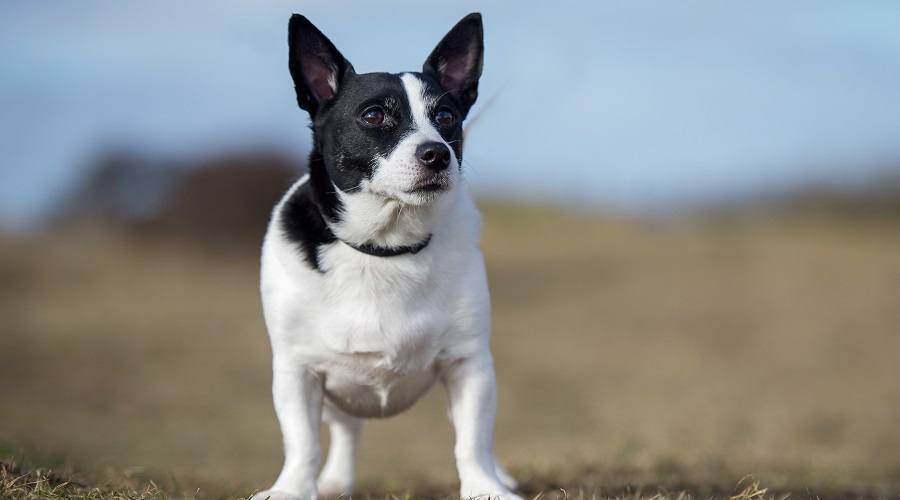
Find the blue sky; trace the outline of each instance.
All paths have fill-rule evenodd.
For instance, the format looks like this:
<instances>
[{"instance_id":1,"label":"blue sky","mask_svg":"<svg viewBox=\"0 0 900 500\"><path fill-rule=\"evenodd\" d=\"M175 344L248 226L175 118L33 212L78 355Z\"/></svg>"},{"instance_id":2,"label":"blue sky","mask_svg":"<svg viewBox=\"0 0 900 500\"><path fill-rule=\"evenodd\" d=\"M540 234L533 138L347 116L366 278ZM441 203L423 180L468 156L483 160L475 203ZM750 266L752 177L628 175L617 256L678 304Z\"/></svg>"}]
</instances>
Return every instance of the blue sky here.
<instances>
[{"instance_id":1,"label":"blue sky","mask_svg":"<svg viewBox=\"0 0 900 500\"><path fill-rule=\"evenodd\" d=\"M34 2L16 0L0 3L0 155L0 224L14 224L37 215L77 180L96 153L112 147L127 147L167 156L216 154L247 147L270 146L301 156L308 150L307 116L296 107L286 63L286 23L291 12L303 12L327 34L360 72L417 70L434 45L457 19L476 9L484 14L487 52L479 106L485 109L466 146L467 177L476 191L489 195L541 198L623 210L671 207L803 184L856 182L900 164L900 3L892 1L796 1L644 0L623 2L374 2L364 1L288 2L274 1Z\"/></svg>"}]
</instances>

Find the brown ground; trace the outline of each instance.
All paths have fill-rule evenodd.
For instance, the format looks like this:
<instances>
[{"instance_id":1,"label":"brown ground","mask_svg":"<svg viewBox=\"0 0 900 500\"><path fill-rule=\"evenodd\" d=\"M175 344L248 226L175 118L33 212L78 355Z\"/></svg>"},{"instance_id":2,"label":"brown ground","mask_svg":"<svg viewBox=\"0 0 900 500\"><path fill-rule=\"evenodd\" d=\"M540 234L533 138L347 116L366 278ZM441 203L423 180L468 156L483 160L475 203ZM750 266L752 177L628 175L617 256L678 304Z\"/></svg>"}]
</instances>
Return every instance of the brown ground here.
<instances>
[{"instance_id":1,"label":"brown ground","mask_svg":"<svg viewBox=\"0 0 900 500\"><path fill-rule=\"evenodd\" d=\"M646 485L689 489L699 496L731 493L740 477L751 473L768 486L825 495L846 491L897 496L900 466L900 226L895 218L838 220L822 216L712 219L687 222L638 222L575 214L552 209L491 205L486 209L484 242L494 302L494 349L500 386L497 443L499 457L534 490L558 487L619 496ZM269 397L269 350L261 318L257 287L257 260L252 256L204 251L178 242L136 239L105 230L80 228L63 234L0 239L0 374L4 395L0 408L0 455L22 457L36 464L73 469L79 477L98 478L116 475L154 478L170 492L201 491L201 496L235 496L269 484L280 466L279 436ZM369 490L453 494L452 432L445 418L443 393L436 389L410 412L365 428L361 456L362 485Z\"/></svg>"}]
</instances>

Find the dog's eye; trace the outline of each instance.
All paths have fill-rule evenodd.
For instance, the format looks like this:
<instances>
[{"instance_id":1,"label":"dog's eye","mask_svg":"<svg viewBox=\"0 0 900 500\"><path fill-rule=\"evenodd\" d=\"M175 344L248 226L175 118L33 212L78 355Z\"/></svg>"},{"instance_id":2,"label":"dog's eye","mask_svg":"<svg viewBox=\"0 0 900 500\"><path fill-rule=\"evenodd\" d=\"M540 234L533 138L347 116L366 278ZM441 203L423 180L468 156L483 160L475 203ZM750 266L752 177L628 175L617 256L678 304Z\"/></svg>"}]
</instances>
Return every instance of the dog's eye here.
<instances>
[{"instance_id":1,"label":"dog's eye","mask_svg":"<svg viewBox=\"0 0 900 500\"><path fill-rule=\"evenodd\" d=\"M435 114L434 118L437 124L443 127L446 127L454 124L456 120L454 113L445 107L439 109Z\"/></svg>"},{"instance_id":2,"label":"dog's eye","mask_svg":"<svg viewBox=\"0 0 900 500\"><path fill-rule=\"evenodd\" d=\"M363 112L361 116L361 120L366 124L372 126L376 126L381 125L384 121L385 116L384 112L381 108L377 107L372 107L367 109Z\"/></svg>"}]
</instances>

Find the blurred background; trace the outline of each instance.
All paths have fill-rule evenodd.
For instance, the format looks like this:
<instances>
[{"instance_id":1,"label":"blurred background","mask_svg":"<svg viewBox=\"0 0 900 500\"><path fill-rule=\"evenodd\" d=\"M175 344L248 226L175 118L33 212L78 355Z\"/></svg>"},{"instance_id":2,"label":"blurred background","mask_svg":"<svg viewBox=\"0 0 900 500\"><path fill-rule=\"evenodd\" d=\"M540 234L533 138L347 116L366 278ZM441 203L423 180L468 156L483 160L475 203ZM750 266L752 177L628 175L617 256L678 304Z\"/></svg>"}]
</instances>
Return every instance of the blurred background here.
<instances>
[{"instance_id":1,"label":"blurred background","mask_svg":"<svg viewBox=\"0 0 900 500\"><path fill-rule=\"evenodd\" d=\"M271 206L304 170L310 143L307 115L297 107L287 67L286 24L292 11L306 14L361 72L416 70L443 34L468 11L482 11L485 22L486 65L466 144L465 176L485 215L484 243L495 314L493 343L500 382L497 452L518 476L583 487L651 483L727 484L749 473L786 488L859 488L884 493L900 483L900 122L900 4L888 0L715 2L711 0L612 2L300 2L198 1L38 3L21 0L0 5L0 381L0 457L27 457L36 464L71 469L86 477L145 475L176 491L202 490L208 496L231 496L269 484L281 464L280 440L270 400L270 354L258 300L258 248ZM453 487L452 436L439 389L407 414L371 424L364 434L360 470L364 485L377 489Z\"/></svg>"}]
</instances>

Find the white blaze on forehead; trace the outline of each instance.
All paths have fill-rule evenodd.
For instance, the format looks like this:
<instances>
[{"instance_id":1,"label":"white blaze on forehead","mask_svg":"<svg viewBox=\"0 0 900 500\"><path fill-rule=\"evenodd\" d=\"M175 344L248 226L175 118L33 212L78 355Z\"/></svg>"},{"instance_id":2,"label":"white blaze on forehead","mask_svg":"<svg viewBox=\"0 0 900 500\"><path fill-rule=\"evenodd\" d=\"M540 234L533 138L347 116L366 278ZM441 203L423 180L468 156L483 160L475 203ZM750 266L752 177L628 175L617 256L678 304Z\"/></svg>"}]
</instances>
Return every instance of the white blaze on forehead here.
<instances>
[{"instance_id":1,"label":"white blaze on forehead","mask_svg":"<svg viewBox=\"0 0 900 500\"><path fill-rule=\"evenodd\" d=\"M451 156L451 164L458 164L455 152L440 134L431 119L431 114L436 104L436 97L426 95L424 83L413 74L406 73L399 76L406 95L411 114L411 130L405 131L395 146L386 156L377 155L373 158L376 164L370 181L362 186L362 191L377 194L377 202L384 204L386 200L392 200L413 206L427 204L433 200L433 196L423 196L416 188L428 178L434 176L432 172L418 161L417 150L422 144L437 142L447 146ZM441 174L451 186L459 173L459 169L448 169ZM392 221L398 219L400 213L413 213L408 210L398 212L387 220ZM358 210L380 213L378 207L372 207ZM416 233L417 238L407 238L411 241L420 241L423 234ZM340 235L343 240L356 241ZM359 198L359 193L351 196ZM346 201L345 206L352 202Z\"/></svg>"},{"instance_id":2,"label":"white blaze on forehead","mask_svg":"<svg viewBox=\"0 0 900 500\"><path fill-rule=\"evenodd\" d=\"M422 83L414 74L404 73L400 77L405 90L412 114L413 121L417 130L433 140L443 142L443 140L440 135L434 127L430 118L430 114L436 100L425 95Z\"/></svg>"}]
</instances>

